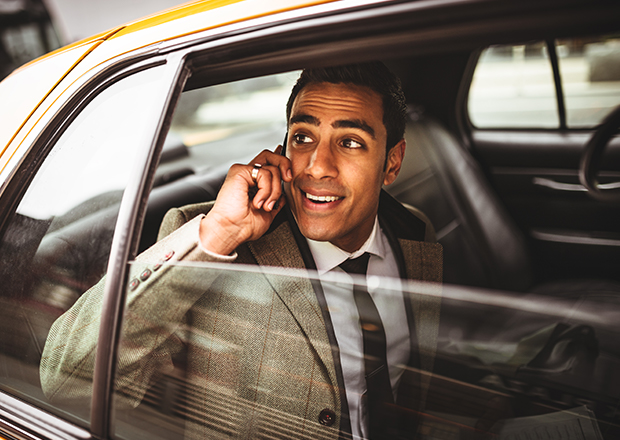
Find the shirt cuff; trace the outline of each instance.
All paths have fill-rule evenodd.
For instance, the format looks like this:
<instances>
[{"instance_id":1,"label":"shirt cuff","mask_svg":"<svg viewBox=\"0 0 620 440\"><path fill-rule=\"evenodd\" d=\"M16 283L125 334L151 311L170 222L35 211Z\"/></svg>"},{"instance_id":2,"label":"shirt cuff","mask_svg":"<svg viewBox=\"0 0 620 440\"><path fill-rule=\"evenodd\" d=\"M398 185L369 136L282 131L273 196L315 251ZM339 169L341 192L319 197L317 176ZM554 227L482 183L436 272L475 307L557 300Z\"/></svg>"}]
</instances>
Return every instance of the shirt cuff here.
<instances>
[{"instance_id":1,"label":"shirt cuff","mask_svg":"<svg viewBox=\"0 0 620 440\"><path fill-rule=\"evenodd\" d=\"M197 245L199 249L207 255L219 261L226 262L231 262L235 260L238 256L237 251L233 252L233 254L229 255L224 255L213 252L205 248L200 241L200 237L199 233L200 229L200 226L198 226L197 233ZM197 223L200 225L200 222Z\"/></svg>"}]
</instances>

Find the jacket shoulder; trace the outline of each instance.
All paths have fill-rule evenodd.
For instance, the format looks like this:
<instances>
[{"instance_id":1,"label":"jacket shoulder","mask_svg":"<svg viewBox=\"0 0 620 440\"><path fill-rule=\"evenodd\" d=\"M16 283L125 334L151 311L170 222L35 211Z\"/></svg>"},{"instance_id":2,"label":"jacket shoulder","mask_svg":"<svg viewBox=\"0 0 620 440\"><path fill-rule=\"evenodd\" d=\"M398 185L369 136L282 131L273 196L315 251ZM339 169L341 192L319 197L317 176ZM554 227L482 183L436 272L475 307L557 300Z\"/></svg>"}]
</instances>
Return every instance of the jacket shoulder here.
<instances>
[{"instance_id":1,"label":"jacket shoulder","mask_svg":"<svg viewBox=\"0 0 620 440\"><path fill-rule=\"evenodd\" d=\"M209 202L205 202L187 205L179 208L171 208L165 215L160 226L157 241L161 240L200 214L206 214L210 211L214 204L214 200Z\"/></svg>"}]
</instances>

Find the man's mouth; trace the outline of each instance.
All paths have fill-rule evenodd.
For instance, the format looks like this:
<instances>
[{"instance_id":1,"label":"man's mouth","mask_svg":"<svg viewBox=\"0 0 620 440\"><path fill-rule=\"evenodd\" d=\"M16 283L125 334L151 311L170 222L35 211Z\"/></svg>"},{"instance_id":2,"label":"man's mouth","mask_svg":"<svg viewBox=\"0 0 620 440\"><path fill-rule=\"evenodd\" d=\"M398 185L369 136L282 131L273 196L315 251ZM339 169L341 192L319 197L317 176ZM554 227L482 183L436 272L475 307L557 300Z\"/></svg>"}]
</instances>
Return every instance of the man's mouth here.
<instances>
[{"instance_id":1,"label":"man's mouth","mask_svg":"<svg viewBox=\"0 0 620 440\"><path fill-rule=\"evenodd\" d=\"M305 197L309 199L311 201L315 203L329 203L334 202L338 200L340 200L344 197L334 196L320 196L314 195L307 193L304 192Z\"/></svg>"}]
</instances>

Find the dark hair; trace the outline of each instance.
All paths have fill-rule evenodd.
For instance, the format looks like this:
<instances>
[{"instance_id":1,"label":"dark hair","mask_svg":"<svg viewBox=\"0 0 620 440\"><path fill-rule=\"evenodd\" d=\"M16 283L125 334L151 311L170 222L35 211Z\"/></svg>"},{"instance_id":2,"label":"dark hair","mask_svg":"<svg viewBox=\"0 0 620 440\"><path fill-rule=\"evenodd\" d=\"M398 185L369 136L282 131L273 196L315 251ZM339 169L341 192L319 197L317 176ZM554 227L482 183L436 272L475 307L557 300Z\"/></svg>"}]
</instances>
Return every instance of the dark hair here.
<instances>
[{"instance_id":1,"label":"dark hair","mask_svg":"<svg viewBox=\"0 0 620 440\"><path fill-rule=\"evenodd\" d=\"M401 88L400 80L381 62L371 62L367 63L324 68L304 69L292 90L288 100L286 111L287 123L289 121L293 104L300 91L309 84L326 82L336 84L342 83L368 87L380 95L383 103L383 123L386 129L387 135L386 152L394 147L404 136L407 113L405 96Z\"/></svg>"}]
</instances>

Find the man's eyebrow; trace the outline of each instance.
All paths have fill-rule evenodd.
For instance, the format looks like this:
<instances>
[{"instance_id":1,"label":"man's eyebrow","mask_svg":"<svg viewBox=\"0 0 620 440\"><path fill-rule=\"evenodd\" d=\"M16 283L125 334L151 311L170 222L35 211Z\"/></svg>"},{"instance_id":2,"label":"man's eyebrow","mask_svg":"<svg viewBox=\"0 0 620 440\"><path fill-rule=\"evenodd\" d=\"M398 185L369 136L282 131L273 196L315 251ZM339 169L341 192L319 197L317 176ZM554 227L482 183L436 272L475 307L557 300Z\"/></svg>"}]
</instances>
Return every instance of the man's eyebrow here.
<instances>
[{"instance_id":1,"label":"man's eyebrow","mask_svg":"<svg viewBox=\"0 0 620 440\"><path fill-rule=\"evenodd\" d=\"M320 123L319 119L313 116L306 114L299 114L297 115L293 115L289 121L289 125L292 125L296 123L305 123L316 126L320 125Z\"/></svg>"},{"instance_id":2,"label":"man's eyebrow","mask_svg":"<svg viewBox=\"0 0 620 440\"><path fill-rule=\"evenodd\" d=\"M359 119L354 119L352 120L341 120L335 121L332 125L333 128L354 128L362 130L366 132L370 135L375 139L375 132L373 128L368 124L364 121Z\"/></svg>"},{"instance_id":3,"label":"man's eyebrow","mask_svg":"<svg viewBox=\"0 0 620 440\"><path fill-rule=\"evenodd\" d=\"M373 128L368 124L364 121L360 119L348 119L346 120L341 120L335 121L332 125L333 128L352 128L359 129L366 132L370 135L375 139L375 132ZM320 124L320 120L312 115L304 114L300 114L296 115L293 115L289 122L289 126L298 123L304 123L312 125L319 126Z\"/></svg>"}]
</instances>

